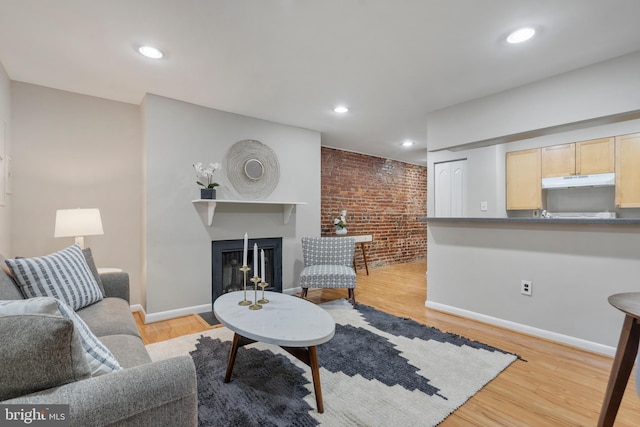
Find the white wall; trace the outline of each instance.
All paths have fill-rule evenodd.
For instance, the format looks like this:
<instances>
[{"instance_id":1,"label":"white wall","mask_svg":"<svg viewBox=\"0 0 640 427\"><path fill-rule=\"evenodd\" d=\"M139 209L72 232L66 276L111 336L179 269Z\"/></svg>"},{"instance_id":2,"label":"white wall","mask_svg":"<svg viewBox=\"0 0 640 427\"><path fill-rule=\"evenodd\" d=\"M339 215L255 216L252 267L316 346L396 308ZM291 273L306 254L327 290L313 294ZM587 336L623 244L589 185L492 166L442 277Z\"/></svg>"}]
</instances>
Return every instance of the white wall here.
<instances>
[{"instance_id":1,"label":"white wall","mask_svg":"<svg viewBox=\"0 0 640 427\"><path fill-rule=\"evenodd\" d=\"M478 99L430 113L428 117L428 147L430 151L536 130L633 111L640 110L640 80L637 76L640 69L640 52L637 52L520 87L515 89Z\"/></svg>"},{"instance_id":2,"label":"white wall","mask_svg":"<svg viewBox=\"0 0 640 427\"><path fill-rule=\"evenodd\" d=\"M611 354L619 336L623 315L607 303L607 296L621 292L640 291L640 226L471 223L444 223L428 222L428 306L535 334L592 350ZM429 149L498 136L502 133L530 128L536 124L527 114L505 114L505 110L533 101L540 126L544 119L572 120L574 111L587 111L603 100L598 90L587 90L588 97L564 98L560 104L567 112L558 111L553 89L563 94L573 94L574 89L582 86L590 70L584 69L575 74L575 81L567 75L470 103L448 109L447 120L457 115L463 125L456 131L445 122L441 128L452 130L440 140L429 132ZM433 166L436 162L468 158L469 199L467 217L505 217L505 152L631 133L640 132L640 119L574 130L489 147L456 151L430 152L428 156L428 217L434 214ZM627 81L626 76L640 69L640 54L614 60L609 65L627 63L629 68L612 67L608 79L614 84ZM638 102L638 78L626 88L618 88L619 106L634 107L626 103L631 97ZM533 295L529 297L520 294L520 280L533 280ZM546 102L530 91L534 87L550 97ZM638 216L638 211L634 209L622 212L623 216ZM480 211L480 201L488 201L489 211ZM603 95L605 104L616 104L608 97ZM599 64L593 69L602 70L605 64ZM557 83L565 82L568 92Z\"/></svg>"},{"instance_id":3,"label":"white wall","mask_svg":"<svg viewBox=\"0 0 640 427\"><path fill-rule=\"evenodd\" d=\"M141 252L142 166L142 143L140 110L139 106L66 92L19 82L12 82L11 94L14 183L10 256L39 256L61 249L73 243L73 238L53 238L56 209L69 208L100 208L105 235L85 237L85 245L92 248L98 266L122 268L130 274L132 304L139 304L142 299L140 294L142 262Z\"/></svg>"},{"instance_id":4,"label":"white wall","mask_svg":"<svg viewBox=\"0 0 640 427\"><path fill-rule=\"evenodd\" d=\"M5 135L0 135L0 155L4 160L4 169L0 167L0 174L4 172L5 176L0 177L0 253L8 257L11 252L10 236L11 224L11 211L12 199L11 195L5 194L4 184L6 177L6 171L7 163L6 156L11 154L11 120L10 97L10 87L11 83L9 77L0 62L0 132L4 131ZM2 142L4 140L4 153Z\"/></svg>"},{"instance_id":5,"label":"white wall","mask_svg":"<svg viewBox=\"0 0 640 427\"><path fill-rule=\"evenodd\" d=\"M12 135L15 178L11 224L1 216L3 226L11 229L11 239L5 238L3 251L8 256L36 256L54 252L74 242L72 238L52 238L56 208L97 207L101 210L105 235L85 237L86 245L91 247L100 266L120 267L131 275L132 304L141 304L150 314L188 309L211 303L210 240L241 238L246 231L252 238L283 236L283 287L295 287L301 267L300 237L320 234L320 133L209 109L149 94L141 107L18 82L11 82ZM191 203L199 194L192 166L194 162L222 161L229 146L242 139L257 139L271 147L277 154L280 164L280 182L268 199L309 202L297 207L288 224L284 225L281 205L246 208L218 207L212 228L205 224L205 212ZM218 198L236 198L222 174L216 177L224 185L218 191Z\"/></svg>"},{"instance_id":6,"label":"white wall","mask_svg":"<svg viewBox=\"0 0 640 427\"><path fill-rule=\"evenodd\" d=\"M202 107L154 95L147 95L144 104L144 131L146 166L145 244L147 288L146 312L153 318L155 314L181 310L185 312L211 302L211 240L241 239L246 231L251 238L270 237L283 237L283 289L295 287L302 267L300 237L320 234L320 133ZM307 202L309 204L297 207L288 224L283 225L282 206L230 206L218 205L211 228L206 223L204 210L193 205L192 200L199 198L199 189L192 166L194 162L222 162L228 149L235 143L245 139L258 140L270 147L277 155L280 167L280 180L274 191L266 200ZM216 181L221 184L217 192L217 199L238 199L222 171L216 173Z\"/></svg>"},{"instance_id":7,"label":"white wall","mask_svg":"<svg viewBox=\"0 0 640 427\"><path fill-rule=\"evenodd\" d=\"M14 188L11 224L0 206L0 224L10 230L10 239L3 233L2 251L8 256L39 256L58 250L72 243L72 238L52 238L56 208L97 207L101 210L105 235L85 237L86 245L92 247L99 266L120 267L131 276L132 304L141 304L150 314L188 309L211 303L210 240L239 238L247 231L252 238L283 236L283 284L285 288L295 287L302 264L299 239L306 235L319 235L320 189L320 133L209 109L152 95L147 96L141 107L12 81L10 98L14 167ZM190 203L199 196L192 167L193 162L222 161L229 146L242 139L257 139L271 147L277 154L280 164L281 181L268 199L309 202L297 207L288 224L284 225L281 205L246 208L218 207L212 228L205 224L205 212ZM218 196L234 198L224 177L220 173Z\"/></svg>"}]
</instances>

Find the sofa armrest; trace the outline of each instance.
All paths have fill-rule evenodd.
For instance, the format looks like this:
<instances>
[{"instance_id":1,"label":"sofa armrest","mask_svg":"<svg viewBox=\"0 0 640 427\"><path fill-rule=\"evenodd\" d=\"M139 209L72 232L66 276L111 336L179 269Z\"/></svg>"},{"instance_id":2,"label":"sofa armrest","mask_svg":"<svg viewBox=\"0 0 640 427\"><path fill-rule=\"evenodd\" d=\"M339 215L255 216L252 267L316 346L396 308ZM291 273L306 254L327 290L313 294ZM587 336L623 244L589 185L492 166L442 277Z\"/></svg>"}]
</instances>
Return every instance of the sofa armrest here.
<instances>
[{"instance_id":1,"label":"sofa armrest","mask_svg":"<svg viewBox=\"0 0 640 427\"><path fill-rule=\"evenodd\" d=\"M181 356L138 366L120 371L83 380L35 393L4 401L3 404L70 404L70 425L83 427L112 425L125 426L197 426L197 387L195 366L190 356Z\"/></svg>"},{"instance_id":2,"label":"sofa armrest","mask_svg":"<svg viewBox=\"0 0 640 427\"><path fill-rule=\"evenodd\" d=\"M108 273L99 274L105 291L105 297L116 297L121 298L130 303L130 294L129 275L125 272L112 272Z\"/></svg>"}]
</instances>

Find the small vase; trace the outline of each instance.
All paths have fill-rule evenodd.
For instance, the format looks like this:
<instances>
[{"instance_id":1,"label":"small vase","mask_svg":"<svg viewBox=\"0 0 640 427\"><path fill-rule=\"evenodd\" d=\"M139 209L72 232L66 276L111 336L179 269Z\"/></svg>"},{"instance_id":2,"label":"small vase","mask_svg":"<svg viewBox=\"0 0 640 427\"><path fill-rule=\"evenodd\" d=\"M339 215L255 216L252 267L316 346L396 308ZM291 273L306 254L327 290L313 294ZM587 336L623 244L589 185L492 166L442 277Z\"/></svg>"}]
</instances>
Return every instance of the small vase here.
<instances>
[{"instance_id":1,"label":"small vase","mask_svg":"<svg viewBox=\"0 0 640 427\"><path fill-rule=\"evenodd\" d=\"M347 234L347 229L345 228L336 228L336 234L339 235L343 235Z\"/></svg>"},{"instance_id":2,"label":"small vase","mask_svg":"<svg viewBox=\"0 0 640 427\"><path fill-rule=\"evenodd\" d=\"M201 190L200 188L201 194L201 199L216 199L216 192L215 188L202 188Z\"/></svg>"}]
</instances>

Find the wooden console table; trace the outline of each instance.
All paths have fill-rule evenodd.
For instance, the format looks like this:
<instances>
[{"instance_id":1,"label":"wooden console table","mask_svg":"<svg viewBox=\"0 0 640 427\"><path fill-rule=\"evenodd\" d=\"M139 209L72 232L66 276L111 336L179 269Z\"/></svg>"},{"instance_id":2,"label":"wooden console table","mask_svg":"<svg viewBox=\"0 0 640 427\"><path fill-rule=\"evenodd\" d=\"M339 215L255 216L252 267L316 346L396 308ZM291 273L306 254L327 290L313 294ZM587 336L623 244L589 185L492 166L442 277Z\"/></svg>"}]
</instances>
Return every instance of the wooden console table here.
<instances>
[{"instance_id":1,"label":"wooden console table","mask_svg":"<svg viewBox=\"0 0 640 427\"><path fill-rule=\"evenodd\" d=\"M366 273L368 276L369 274L367 260L366 256L365 243L369 243L373 241L373 236L371 235L358 235L354 236L349 236L355 238L356 242L360 244L361 249L363 257ZM357 272L355 258L354 256L353 266L355 271Z\"/></svg>"}]
</instances>

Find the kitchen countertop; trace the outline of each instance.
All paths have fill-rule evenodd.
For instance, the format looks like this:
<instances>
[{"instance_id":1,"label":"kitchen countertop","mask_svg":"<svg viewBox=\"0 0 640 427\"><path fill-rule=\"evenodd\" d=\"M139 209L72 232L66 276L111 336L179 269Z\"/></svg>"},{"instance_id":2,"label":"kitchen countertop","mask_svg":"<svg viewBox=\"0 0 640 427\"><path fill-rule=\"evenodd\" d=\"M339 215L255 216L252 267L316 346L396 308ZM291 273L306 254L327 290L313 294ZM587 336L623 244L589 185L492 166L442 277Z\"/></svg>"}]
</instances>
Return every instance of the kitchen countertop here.
<instances>
[{"instance_id":1,"label":"kitchen countertop","mask_svg":"<svg viewBox=\"0 0 640 427\"><path fill-rule=\"evenodd\" d=\"M501 218L489 217L419 217L418 221L437 223L494 223L515 224L519 223L524 224L575 224L619 225L640 225L640 218L624 218L606 219L590 218L582 219L560 218L537 218L515 217L503 217Z\"/></svg>"}]
</instances>

